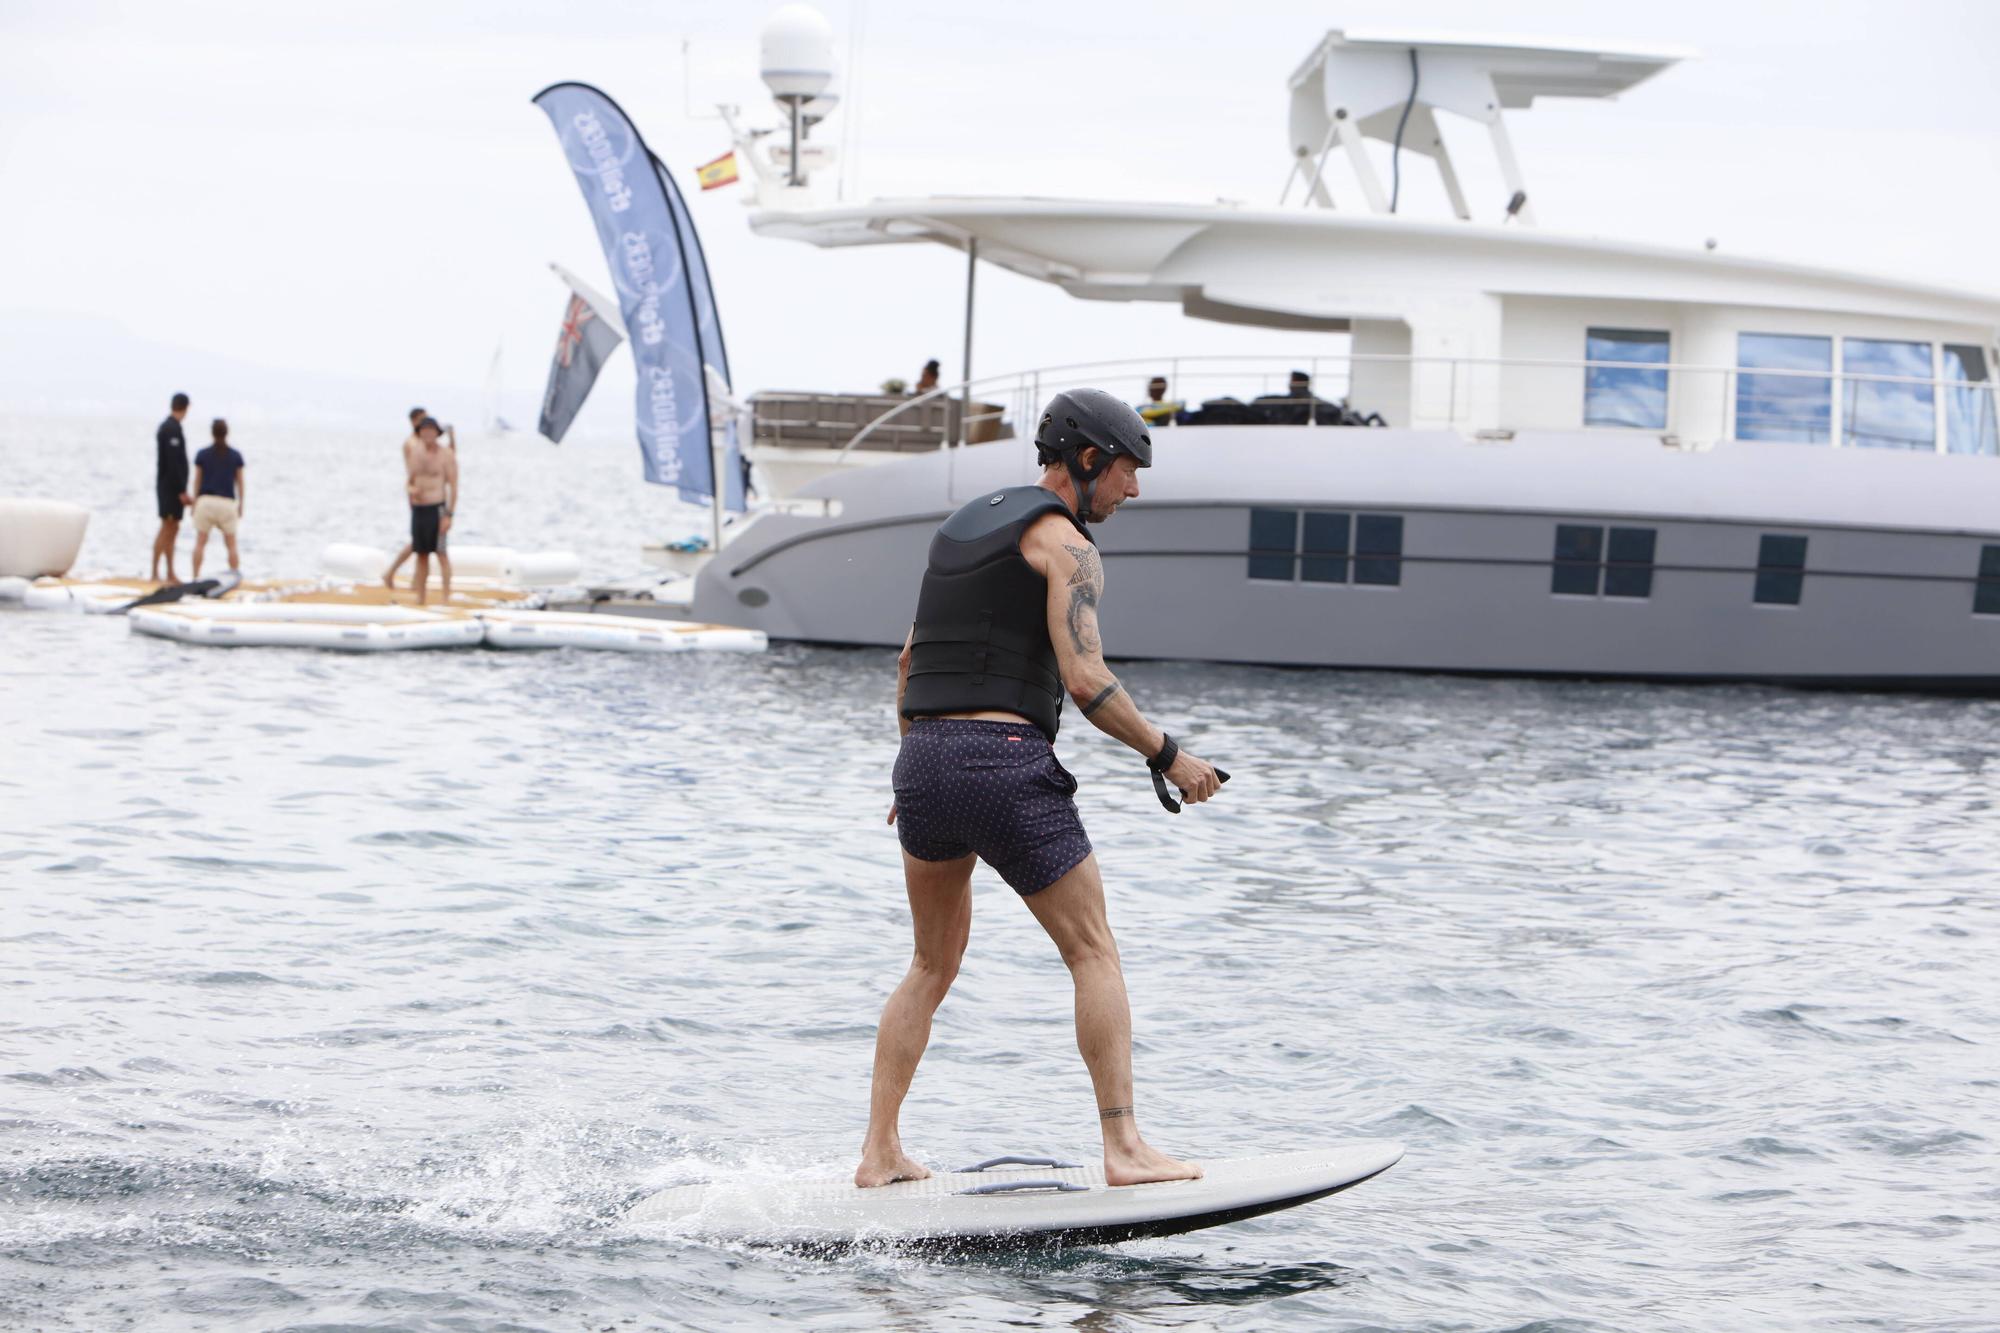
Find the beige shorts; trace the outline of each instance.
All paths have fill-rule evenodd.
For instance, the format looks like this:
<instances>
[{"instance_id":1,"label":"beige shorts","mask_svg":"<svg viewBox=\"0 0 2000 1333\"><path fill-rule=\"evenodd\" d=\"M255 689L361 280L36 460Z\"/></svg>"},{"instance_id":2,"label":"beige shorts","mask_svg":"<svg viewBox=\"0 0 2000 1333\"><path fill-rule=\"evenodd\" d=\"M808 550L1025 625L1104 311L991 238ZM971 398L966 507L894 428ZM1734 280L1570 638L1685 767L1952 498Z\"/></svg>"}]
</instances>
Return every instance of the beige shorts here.
<instances>
[{"instance_id":1,"label":"beige shorts","mask_svg":"<svg viewBox=\"0 0 2000 1333\"><path fill-rule=\"evenodd\" d=\"M194 526L197 534L204 534L213 529L219 529L229 537L237 534L239 515L236 499L204 494L196 499L193 511Z\"/></svg>"}]
</instances>

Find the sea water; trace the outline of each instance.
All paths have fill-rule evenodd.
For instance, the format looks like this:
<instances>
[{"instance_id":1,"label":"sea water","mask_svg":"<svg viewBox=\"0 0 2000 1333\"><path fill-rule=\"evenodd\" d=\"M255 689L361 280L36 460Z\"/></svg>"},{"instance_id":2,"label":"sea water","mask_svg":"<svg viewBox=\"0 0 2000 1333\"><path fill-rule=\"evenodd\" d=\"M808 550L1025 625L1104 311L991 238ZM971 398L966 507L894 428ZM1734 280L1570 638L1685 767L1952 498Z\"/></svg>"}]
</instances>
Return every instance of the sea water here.
<instances>
[{"instance_id":1,"label":"sea water","mask_svg":"<svg viewBox=\"0 0 2000 1333\"><path fill-rule=\"evenodd\" d=\"M1283 1214L1177 1239L1015 1258L810 1258L645 1233L620 1214L651 1189L717 1175L846 1174L863 1130L874 1019L909 950L887 781L895 746L892 652L778 646L764 656L448 653L370 656L191 647L130 634L119 618L0 612L0 1327L67 1329L1093 1328L1499 1329L1992 1329L2000 1302L2000 980L1994 962L2000 703L1930 698L1138 664L1120 670L1142 707L1235 776L1216 802L1168 817L1135 759L1073 719L1059 744L1103 865L1133 1002L1141 1127L1164 1149L1198 1157L1285 1151L1361 1134L1405 1141L1403 1165L1351 1192ZM1011 891L980 871L970 949L904 1113L911 1151L944 1167L1007 1151L1089 1154L1096 1124L1060 961ZM637 487L629 450L467 441L463 539L579 549L600 574L694 516ZM395 544L402 522L394 424L377 436L247 431L249 574L304 574L325 540ZM6 422L4 474L97 511L82 567L137 573L151 532L151 422Z\"/></svg>"}]
</instances>

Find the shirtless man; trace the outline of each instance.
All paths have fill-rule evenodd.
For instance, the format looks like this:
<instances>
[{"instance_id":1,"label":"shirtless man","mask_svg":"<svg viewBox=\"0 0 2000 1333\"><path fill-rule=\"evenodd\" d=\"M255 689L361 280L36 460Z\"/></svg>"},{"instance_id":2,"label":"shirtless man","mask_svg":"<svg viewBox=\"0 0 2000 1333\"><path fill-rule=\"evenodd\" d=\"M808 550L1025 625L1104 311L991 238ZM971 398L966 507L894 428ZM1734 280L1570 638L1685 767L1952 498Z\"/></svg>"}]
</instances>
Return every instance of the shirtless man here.
<instances>
[{"instance_id":1,"label":"shirtless man","mask_svg":"<svg viewBox=\"0 0 2000 1333\"><path fill-rule=\"evenodd\" d=\"M425 415L418 423L414 438L405 444L406 488L411 508L411 546L416 558L415 588L419 605L426 604L430 557L436 554L441 572L444 599L448 602L451 595L451 568L445 544L460 493L454 436L433 418ZM452 448L440 448L440 435L451 438Z\"/></svg>"},{"instance_id":2,"label":"shirtless man","mask_svg":"<svg viewBox=\"0 0 2000 1333\"><path fill-rule=\"evenodd\" d=\"M398 572L414 553L413 544L407 541L383 576L384 586L393 592L395 585L395 578ZM410 409L408 415L410 433L403 445L406 455L410 448L418 443L416 432L418 424L422 419L429 415L426 408L419 406ZM455 452L455 438L452 446Z\"/></svg>"},{"instance_id":3,"label":"shirtless man","mask_svg":"<svg viewBox=\"0 0 2000 1333\"><path fill-rule=\"evenodd\" d=\"M1151 464L1151 440L1135 409L1099 389L1061 392L1050 402L1035 439L1043 471L1038 483L979 495L944 522L933 541L912 630L898 661L898 708L904 738L895 769L890 823L898 825L915 937L914 960L884 1009L878 1029L869 1125L854 1183L865 1188L931 1174L901 1148L899 1109L928 1041L932 1017L953 981L969 938L973 862L983 858L1014 888L1051 937L1074 980L1077 1043L1094 1085L1107 1179L1115 1185L1195 1178L1202 1172L1145 1144L1134 1119L1130 1010L1097 862L1072 800L1076 785L1051 747L1065 690L1092 724L1135 750L1189 802L1203 802L1219 789L1218 772L1147 721L1104 662L1096 618L1105 578L1087 522L1102 522L1140 491L1136 471Z\"/></svg>"}]
</instances>

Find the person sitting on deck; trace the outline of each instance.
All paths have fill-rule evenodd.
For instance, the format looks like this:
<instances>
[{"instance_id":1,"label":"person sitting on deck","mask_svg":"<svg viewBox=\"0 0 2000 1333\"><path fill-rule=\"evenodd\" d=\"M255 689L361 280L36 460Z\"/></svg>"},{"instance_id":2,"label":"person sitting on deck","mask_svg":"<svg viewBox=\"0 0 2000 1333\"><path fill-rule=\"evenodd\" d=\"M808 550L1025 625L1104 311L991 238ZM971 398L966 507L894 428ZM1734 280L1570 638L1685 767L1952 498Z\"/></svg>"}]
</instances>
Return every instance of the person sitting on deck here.
<instances>
[{"instance_id":1,"label":"person sitting on deck","mask_svg":"<svg viewBox=\"0 0 2000 1333\"><path fill-rule=\"evenodd\" d=\"M1142 420L1149 425L1163 425L1180 423L1185 417L1185 404L1178 400L1166 399L1169 383L1166 377L1157 375L1148 380L1146 400L1135 406Z\"/></svg>"}]
</instances>

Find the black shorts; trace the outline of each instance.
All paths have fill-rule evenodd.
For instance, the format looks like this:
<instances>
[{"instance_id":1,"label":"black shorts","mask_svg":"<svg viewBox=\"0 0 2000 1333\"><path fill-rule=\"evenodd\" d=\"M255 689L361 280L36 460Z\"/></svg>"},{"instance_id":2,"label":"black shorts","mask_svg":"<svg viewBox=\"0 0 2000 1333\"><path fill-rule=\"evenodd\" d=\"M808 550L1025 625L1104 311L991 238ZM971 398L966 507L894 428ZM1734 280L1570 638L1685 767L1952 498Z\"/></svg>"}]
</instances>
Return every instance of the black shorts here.
<instances>
[{"instance_id":1,"label":"black shorts","mask_svg":"<svg viewBox=\"0 0 2000 1333\"><path fill-rule=\"evenodd\" d=\"M1059 762L1048 739L1032 723L918 717L904 737L893 775L901 847L918 860L945 861L976 853L1023 897L1055 882L1093 852L1073 802L1076 781Z\"/></svg>"},{"instance_id":2,"label":"black shorts","mask_svg":"<svg viewBox=\"0 0 2000 1333\"><path fill-rule=\"evenodd\" d=\"M444 539L441 533L442 505L438 504L412 505L411 532L411 543L414 554L435 554L443 549Z\"/></svg>"},{"instance_id":3,"label":"black shorts","mask_svg":"<svg viewBox=\"0 0 2000 1333\"><path fill-rule=\"evenodd\" d=\"M160 519L178 521L184 518L185 510L180 498L182 492L178 489L161 486L156 488L157 512Z\"/></svg>"}]
</instances>

